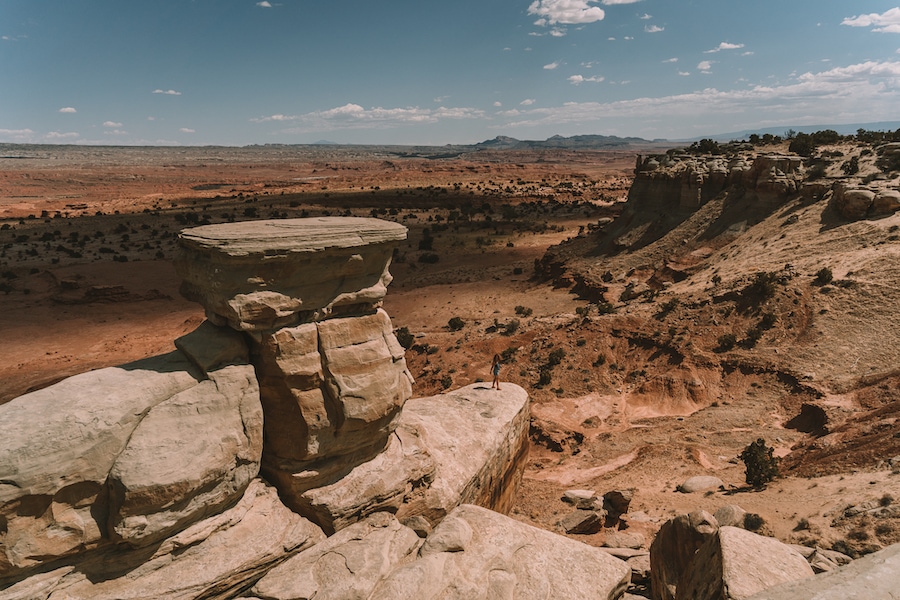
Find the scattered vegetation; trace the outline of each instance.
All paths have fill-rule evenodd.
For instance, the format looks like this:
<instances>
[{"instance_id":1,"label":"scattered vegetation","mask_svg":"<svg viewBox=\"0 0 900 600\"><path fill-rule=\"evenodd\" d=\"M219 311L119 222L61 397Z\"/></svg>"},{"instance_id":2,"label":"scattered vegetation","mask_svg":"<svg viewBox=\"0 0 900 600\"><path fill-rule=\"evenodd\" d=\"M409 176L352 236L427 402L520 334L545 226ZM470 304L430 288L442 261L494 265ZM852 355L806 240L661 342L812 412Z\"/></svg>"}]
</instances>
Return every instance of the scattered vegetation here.
<instances>
[{"instance_id":1,"label":"scattered vegetation","mask_svg":"<svg viewBox=\"0 0 900 600\"><path fill-rule=\"evenodd\" d=\"M764 438L760 438L746 447L740 455L740 459L744 462L746 483L756 488L760 488L777 477L779 473L779 458L774 457L774 447L767 447Z\"/></svg>"}]
</instances>

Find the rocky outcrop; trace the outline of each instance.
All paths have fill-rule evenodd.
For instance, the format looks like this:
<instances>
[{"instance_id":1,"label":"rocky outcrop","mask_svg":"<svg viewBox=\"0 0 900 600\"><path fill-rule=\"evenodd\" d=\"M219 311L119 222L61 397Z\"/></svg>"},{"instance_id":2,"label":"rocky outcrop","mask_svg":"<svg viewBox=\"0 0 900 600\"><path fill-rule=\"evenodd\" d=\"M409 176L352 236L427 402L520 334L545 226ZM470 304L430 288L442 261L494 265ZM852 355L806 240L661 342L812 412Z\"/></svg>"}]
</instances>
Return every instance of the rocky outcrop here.
<instances>
[{"instance_id":1,"label":"rocky outcrop","mask_svg":"<svg viewBox=\"0 0 900 600\"><path fill-rule=\"evenodd\" d=\"M654 206L664 203L671 209L694 211L730 186L736 186L756 195L761 202L775 206L799 191L803 178L802 160L799 156L771 155L759 155L752 157L743 155L725 156L698 156L687 154L670 153L663 156L638 157L635 172L635 178L629 193L629 200L638 199L642 206Z\"/></svg>"},{"instance_id":2,"label":"rocky outcrop","mask_svg":"<svg viewBox=\"0 0 900 600\"><path fill-rule=\"evenodd\" d=\"M322 532L313 524L287 509L278 499L275 489L256 479L247 489L236 505L216 515L196 523L177 534L147 548L125 551L120 548L110 548L87 554L60 567L21 581L0 592L0 600L138 600L164 598L168 600L218 599L233 598L272 568L291 556L324 539Z\"/></svg>"},{"instance_id":3,"label":"rocky outcrop","mask_svg":"<svg viewBox=\"0 0 900 600\"><path fill-rule=\"evenodd\" d=\"M412 379L387 314L378 307L391 280L389 267L393 249L407 234L404 226L374 218L324 218L262 221L199 227L183 231L179 239L181 250L175 266L184 280L183 295L202 303L210 320L250 334L253 362L259 375L261 400L266 414L264 472L280 489L286 501L296 509L304 506L300 496L308 490L333 484L357 466L376 458L387 446L401 408L411 394Z\"/></svg>"},{"instance_id":4,"label":"rocky outcrop","mask_svg":"<svg viewBox=\"0 0 900 600\"><path fill-rule=\"evenodd\" d=\"M480 384L433 397L408 401L412 381L388 316L381 308L392 250L405 228L371 219L315 219L204 227L183 232L179 264L187 294L203 302L210 317L196 331L175 341L176 352L139 362L73 377L0 406L0 600L40 597L49 600L92 598L234 598L278 564L324 539L324 532L304 516L322 523L328 533L346 529L310 558L313 579L340 594L356 594L334 570L334 548L353 544L361 534L374 542L369 554L357 555L366 567L346 566L371 588L428 536L435 553L454 550L439 540L453 538L452 529L431 529L461 502L509 511L526 459L529 416L528 393L511 383L501 392ZM415 530L398 524L397 519L416 524ZM256 476L261 471L279 490Z\"/></svg>"},{"instance_id":5,"label":"rocky outcrop","mask_svg":"<svg viewBox=\"0 0 900 600\"><path fill-rule=\"evenodd\" d=\"M459 503L472 503L506 513L511 507L526 461L529 412L527 392L511 383L501 391L491 390L486 384L474 384L448 393L407 401L399 418L397 427L386 450L374 459L359 465L334 484L306 491L287 494L303 513L309 515L327 531L338 530L365 515L380 510L395 510L400 519L420 515L434 525ZM274 477L286 488L292 485L289 476L275 473Z\"/></svg>"},{"instance_id":6,"label":"rocky outcrop","mask_svg":"<svg viewBox=\"0 0 900 600\"><path fill-rule=\"evenodd\" d=\"M786 582L802 580L814 576L813 571L806 559L790 547L773 538L761 536L739 528L725 526L719 528L700 548L678 585L676 595L679 599L704 600L743 600L762 590Z\"/></svg>"},{"instance_id":7,"label":"rocky outcrop","mask_svg":"<svg viewBox=\"0 0 900 600\"><path fill-rule=\"evenodd\" d=\"M239 335L209 324L179 340L180 351L119 367L103 369L69 378L53 386L20 397L0 407L4 436L0 449L0 561L0 580L54 559L116 543L134 547L147 546L235 503L258 472L262 448L262 414L253 367L247 363L247 349ZM220 348L216 352L192 351L210 347Z\"/></svg>"}]
</instances>

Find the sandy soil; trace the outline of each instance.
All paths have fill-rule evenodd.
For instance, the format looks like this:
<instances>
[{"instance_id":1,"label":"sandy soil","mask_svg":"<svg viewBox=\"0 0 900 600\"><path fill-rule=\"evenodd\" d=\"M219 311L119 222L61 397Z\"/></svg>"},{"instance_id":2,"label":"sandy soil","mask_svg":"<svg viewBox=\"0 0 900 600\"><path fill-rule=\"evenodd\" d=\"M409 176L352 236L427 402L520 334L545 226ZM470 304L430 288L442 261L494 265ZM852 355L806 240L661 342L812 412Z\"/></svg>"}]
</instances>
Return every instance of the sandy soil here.
<instances>
[{"instance_id":1,"label":"sandy soil","mask_svg":"<svg viewBox=\"0 0 900 600\"><path fill-rule=\"evenodd\" d=\"M877 244L897 219L829 229L829 245L810 249L804 241L820 232L825 207L799 206L801 229L763 251L763 241L780 237L785 216L777 215L758 229L756 246L745 240L663 252L672 261L695 264L690 255L719 257L717 268L735 287L743 274L794 262L807 279L793 281L771 304L781 317L756 350L715 353L716 339L728 328L743 333L760 315L727 308L727 302L709 302L708 272L671 286L658 302L616 302L625 283L611 282L606 296L619 306L614 314L601 314L591 293L573 294L572 281L535 280L534 265L552 245L574 248L591 240L586 227L619 214L630 183L635 153L497 153L437 160L387 151L331 150L327 156L283 149L185 149L183 153L98 149L41 149L16 159L0 159L0 280L6 293L0 295L0 402L73 374L169 351L173 340L202 321L202 309L181 298L171 261L177 230L205 221L329 214L377 215L407 224L411 234L391 270L395 278L384 304L396 327L406 327L417 336L407 356L420 396L486 379L492 354L507 352L502 378L527 388L533 400L532 449L514 517L551 530L571 508L560 500L565 489L636 489L627 528L645 534L648 544L661 522L677 513L736 504L764 518L763 531L787 541L865 551L900 540L895 521L840 517L844 508L864 502L887 503L900 495L900 479L884 460L900 452L893 442L881 442L881 457L863 450L837 461L828 452L808 463L796 459L794 469L762 490L747 489L738 455L749 442L763 436L782 457L801 447L810 457L821 450L823 438L788 426L807 398L826 393L835 405L883 407L898 401L894 357L864 342L873 325L891 327L896 298L877 276L895 255L896 244L876 254L849 251L847 245ZM826 251L845 258L834 269L839 278L853 272L867 299L846 312L849 288L833 287L831 295L812 288L807 280ZM713 474L725 481L724 489L703 494L677 493L676 485L695 474ZM643 267L639 259L622 258L590 268L625 272ZM574 538L599 546L611 529ZM787 353L793 357L791 370L767 367ZM431 251L418 250L426 228L433 239ZM667 313L659 305L672 296L682 300ZM426 252L438 254L438 263L419 262ZM456 332L447 325L452 316L465 322ZM803 383L797 375L828 372ZM834 441L844 451L850 431ZM897 426L889 425L883 440L891 440ZM830 332L816 340L814 330ZM861 382L859 374L879 376ZM555 350L560 359L547 366Z\"/></svg>"}]
</instances>

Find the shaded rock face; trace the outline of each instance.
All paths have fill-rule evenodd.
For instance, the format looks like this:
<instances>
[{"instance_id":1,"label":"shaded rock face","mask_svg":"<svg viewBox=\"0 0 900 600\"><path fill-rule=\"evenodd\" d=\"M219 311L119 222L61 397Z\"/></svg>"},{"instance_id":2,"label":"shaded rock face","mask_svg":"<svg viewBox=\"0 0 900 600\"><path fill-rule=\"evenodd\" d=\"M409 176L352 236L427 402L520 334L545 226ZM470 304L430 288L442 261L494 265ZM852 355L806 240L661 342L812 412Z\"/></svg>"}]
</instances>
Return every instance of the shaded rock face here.
<instances>
[{"instance_id":1,"label":"shaded rock face","mask_svg":"<svg viewBox=\"0 0 900 600\"><path fill-rule=\"evenodd\" d=\"M262 449L262 413L253 367L247 363L247 348L234 332L208 325L181 339L182 350L120 367L103 369L72 377L55 385L14 399L0 408L4 434L0 456L0 580L58 558L116 543L134 547L148 546L236 502L258 472ZM219 353L190 355L192 348L218 346Z\"/></svg>"},{"instance_id":2,"label":"shaded rock face","mask_svg":"<svg viewBox=\"0 0 900 600\"><path fill-rule=\"evenodd\" d=\"M388 271L393 250L406 236L405 226L372 218L324 218L260 221L204 226L183 231L179 239L181 250L175 266L184 279L183 295L202 303L210 319L249 334L252 361L258 374L265 419L264 471L278 485L290 506L300 507L299 495L308 490L336 482L355 466L374 458L386 447L403 404L411 395L412 378L387 314L378 307L392 278Z\"/></svg>"},{"instance_id":3,"label":"shaded rock face","mask_svg":"<svg viewBox=\"0 0 900 600\"><path fill-rule=\"evenodd\" d=\"M686 597L678 595L676 590L683 575L689 572L695 560L695 556L700 547L719 529L715 517L705 511L696 511L689 514L680 515L663 524L650 547L651 579L652 599L657 600L674 600Z\"/></svg>"}]
</instances>

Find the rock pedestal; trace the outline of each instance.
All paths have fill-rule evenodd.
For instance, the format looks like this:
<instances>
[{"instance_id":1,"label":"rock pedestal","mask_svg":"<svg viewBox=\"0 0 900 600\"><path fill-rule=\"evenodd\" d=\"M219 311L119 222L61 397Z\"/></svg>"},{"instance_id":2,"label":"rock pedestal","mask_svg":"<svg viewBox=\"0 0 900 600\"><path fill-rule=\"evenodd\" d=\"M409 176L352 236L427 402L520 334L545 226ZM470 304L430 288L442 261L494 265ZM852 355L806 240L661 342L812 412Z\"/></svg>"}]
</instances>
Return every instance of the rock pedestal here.
<instances>
[{"instance_id":1,"label":"rock pedestal","mask_svg":"<svg viewBox=\"0 0 900 600\"><path fill-rule=\"evenodd\" d=\"M393 250L406 236L406 228L396 223L367 218L322 218L260 221L204 226L183 231L179 239L181 250L175 266L184 280L182 294L202 304L210 320L250 334L252 359L260 381L260 395L266 417L263 472L272 476L288 504L297 507L300 493L335 482L354 467L377 456L387 444L400 409L411 394L412 379L387 314L379 308L391 278L388 270Z\"/></svg>"}]
</instances>

